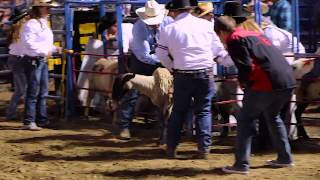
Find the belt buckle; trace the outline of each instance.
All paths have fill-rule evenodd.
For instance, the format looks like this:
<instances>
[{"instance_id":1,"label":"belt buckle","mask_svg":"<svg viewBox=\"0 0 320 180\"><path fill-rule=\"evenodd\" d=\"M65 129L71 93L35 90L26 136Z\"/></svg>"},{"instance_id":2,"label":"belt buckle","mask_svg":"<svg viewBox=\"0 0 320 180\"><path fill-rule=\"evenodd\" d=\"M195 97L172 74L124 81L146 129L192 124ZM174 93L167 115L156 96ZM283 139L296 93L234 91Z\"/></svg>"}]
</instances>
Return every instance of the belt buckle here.
<instances>
[{"instance_id":1,"label":"belt buckle","mask_svg":"<svg viewBox=\"0 0 320 180\"><path fill-rule=\"evenodd\" d=\"M37 61L36 60L32 60L32 62L31 62L33 66L36 66L37 65Z\"/></svg>"}]
</instances>

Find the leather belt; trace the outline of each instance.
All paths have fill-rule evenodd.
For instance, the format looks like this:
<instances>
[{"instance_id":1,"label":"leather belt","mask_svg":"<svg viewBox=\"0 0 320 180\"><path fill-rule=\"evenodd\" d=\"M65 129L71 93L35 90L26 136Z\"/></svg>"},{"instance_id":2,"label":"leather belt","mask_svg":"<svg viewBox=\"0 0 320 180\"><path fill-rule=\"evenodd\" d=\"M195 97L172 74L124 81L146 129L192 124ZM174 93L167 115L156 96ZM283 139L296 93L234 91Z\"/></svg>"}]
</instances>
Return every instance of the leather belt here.
<instances>
[{"instance_id":1,"label":"leather belt","mask_svg":"<svg viewBox=\"0 0 320 180\"><path fill-rule=\"evenodd\" d=\"M39 56L31 56L25 55L26 58L34 60L41 60L45 59L45 57Z\"/></svg>"},{"instance_id":2,"label":"leather belt","mask_svg":"<svg viewBox=\"0 0 320 180\"><path fill-rule=\"evenodd\" d=\"M191 74L202 73L211 72L214 70L211 68L205 68L207 69L192 70L181 70L173 69L174 74L175 73L184 74Z\"/></svg>"},{"instance_id":3,"label":"leather belt","mask_svg":"<svg viewBox=\"0 0 320 180\"><path fill-rule=\"evenodd\" d=\"M19 59L23 57L22 55L15 55L11 54L9 55L15 57Z\"/></svg>"}]
</instances>

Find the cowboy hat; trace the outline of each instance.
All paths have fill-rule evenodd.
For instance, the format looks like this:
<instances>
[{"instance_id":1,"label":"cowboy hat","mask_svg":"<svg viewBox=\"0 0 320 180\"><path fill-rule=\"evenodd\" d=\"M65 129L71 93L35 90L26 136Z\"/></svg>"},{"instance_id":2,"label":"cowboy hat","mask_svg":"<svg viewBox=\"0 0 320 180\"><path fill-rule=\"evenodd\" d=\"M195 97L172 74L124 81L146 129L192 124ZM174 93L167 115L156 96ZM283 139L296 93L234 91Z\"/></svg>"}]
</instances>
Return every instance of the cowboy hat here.
<instances>
[{"instance_id":1,"label":"cowboy hat","mask_svg":"<svg viewBox=\"0 0 320 180\"><path fill-rule=\"evenodd\" d=\"M101 33L105 30L108 29L115 24L116 24L117 19L116 18L116 14L113 12L107 12L106 11L105 16L101 17L99 21L98 32Z\"/></svg>"},{"instance_id":2,"label":"cowboy hat","mask_svg":"<svg viewBox=\"0 0 320 180\"><path fill-rule=\"evenodd\" d=\"M230 16L235 19L237 24L239 24L245 21L250 14L244 11L239 1L227 1L229 2L225 2L224 9L224 15L229 16Z\"/></svg>"},{"instance_id":3,"label":"cowboy hat","mask_svg":"<svg viewBox=\"0 0 320 180\"><path fill-rule=\"evenodd\" d=\"M11 23L13 24L17 23L19 21L28 15L28 14L27 10L23 9L24 10L21 10L17 8L15 8L14 11L13 15L9 18L9 21L13 22Z\"/></svg>"},{"instance_id":4,"label":"cowboy hat","mask_svg":"<svg viewBox=\"0 0 320 180\"><path fill-rule=\"evenodd\" d=\"M52 7L59 6L59 4L55 2L53 2L50 0L33 0L32 7Z\"/></svg>"},{"instance_id":5,"label":"cowboy hat","mask_svg":"<svg viewBox=\"0 0 320 180\"><path fill-rule=\"evenodd\" d=\"M198 3L198 1L196 0L172 0L172 5L169 7L167 8L170 10L188 9L192 8L197 7Z\"/></svg>"},{"instance_id":6,"label":"cowboy hat","mask_svg":"<svg viewBox=\"0 0 320 180\"><path fill-rule=\"evenodd\" d=\"M213 3L211 2L202 2L198 3L198 5L197 9L201 10L200 11L200 14L196 17L200 17L199 18L208 14L208 13L212 13L212 12L214 9Z\"/></svg>"},{"instance_id":7,"label":"cowboy hat","mask_svg":"<svg viewBox=\"0 0 320 180\"><path fill-rule=\"evenodd\" d=\"M170 2L168 2L165 6L166 9L168 10L172 9L173 4L171 0Z\"/></svg>"},{"instance_id":8,"label":"cowboy hat","mask_svg":"<svg viewBox=\"0 0 320 180\"><path fill-rule=\"evenodd\" d=\"M167 10L165 9L165 5L160 4L155 1L156 0L150 0L146 2L145 7L138 8L136 11L136 13L143 22L148 25L155 25L160 24L163 20L167 13Z\"/></svg>"},{"instance_id":9,"label":"cowboy hat","mask_svg":"<svg viewBox=\"0 0 320 180\"><path fill-rule=\"evenodd\" d=\"M244 4L244 9L248 12L252 13L254 12L253 8L255 5L254 1L251 1L251 2L245 5ZM265 14L268 13L269 9L268 5L266 3L260 2L261 14Z\"/></svg>"}]
</instances>

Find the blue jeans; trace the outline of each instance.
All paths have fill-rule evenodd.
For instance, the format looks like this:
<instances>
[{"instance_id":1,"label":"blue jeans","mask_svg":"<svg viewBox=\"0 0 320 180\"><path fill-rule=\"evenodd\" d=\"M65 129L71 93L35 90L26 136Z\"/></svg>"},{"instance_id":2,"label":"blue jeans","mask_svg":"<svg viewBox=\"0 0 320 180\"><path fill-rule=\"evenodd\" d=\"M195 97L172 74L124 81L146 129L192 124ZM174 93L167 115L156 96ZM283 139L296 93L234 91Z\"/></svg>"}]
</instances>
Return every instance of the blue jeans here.
<instances>
[{"instance_id":1,"label":"blue jeans","mask_svg":"<svg viewBox=\"0 0 320 180\"><path fill-rule=\"evenodd\" d=\"M135 106L140 93L136 90L130 90L130 91L126 93L124 97L121 99L120 106L118 113L119 123L120 129L126 129L130 128L130 125L133 118ZM149 64L144 63L140 61L133 55L130 59L130 71L133 73L150 76L152 75L157 66Z\"/></svg>"},{"instance_id":2,"label":"blue jeans","mask_svg":"<svg viewBox=\"0 0 320 180\"><path fill-rule=\"evenodd\" d=\"M211 101L214 94L214 81L212 72L206 72L204 73L184 74L174 73L174 81L173 110L169 122L168 121L167 144L168 148L172 148L175 149L178 145L180 140L181 132L183 124L188 118L188 111L190 111L190 107L193 98L193 110L195 117L196 128L198 140L198 150L202 152L209 152L212 140L211 131L212 122L211 105Z\"/></svg>"},{"instance_id":3,"label":"blue jeans","mask_svg":"<svg viewBox=\"0 0 320 180\"><path fill-rule=\"evenodd\" d=\"M21 99L25 94L26 90L26 80L23 67L23 63L20 57L14 56L9 56L8 61L8 65L10 69L12 72L13 76L14 92L11 98L6 114L6 118L9 119L13 119L17 118L17 108L18 104Z\"/></svg>"},{"instance_id":4,"label":"blue jeans","mask_svg":"<svg viewBox=\"0 0 320 180\"><path fill-rule=\"evenodd\" d=\"M256 133L256 121L262 113L263 115L268 129L273 142L278 154L277 160L282 163L291 163L292 161L290 145L289 145L286 128L280 116L280 112L284 105L290 101L292 94L292 89L288 90L268 92L260 92L252 91L246 88L243 101L243 106L240 112L237 124L236 151L235 155L236 161L234 165L236 167L245 170L249 170L249 159L251 152L251 146L252 138Z\"/></svg>"},{"instance_id":5,"label":"blue jeans","mask_svg":"<svg viewBox=\"0 0 320 180\"><path fill-rule=\"evenodd\" d=\"M29 57L24 57L23 59L24 63L25 73L28 85L26 95L25 101L25 105L24 124L27 125L31 123L37 123L38 125L42 125L46 124L48 120L47 116L46 97L48 94L48 67L47 63L45 59L34 60Z\"/></svg>"}]
</instances>

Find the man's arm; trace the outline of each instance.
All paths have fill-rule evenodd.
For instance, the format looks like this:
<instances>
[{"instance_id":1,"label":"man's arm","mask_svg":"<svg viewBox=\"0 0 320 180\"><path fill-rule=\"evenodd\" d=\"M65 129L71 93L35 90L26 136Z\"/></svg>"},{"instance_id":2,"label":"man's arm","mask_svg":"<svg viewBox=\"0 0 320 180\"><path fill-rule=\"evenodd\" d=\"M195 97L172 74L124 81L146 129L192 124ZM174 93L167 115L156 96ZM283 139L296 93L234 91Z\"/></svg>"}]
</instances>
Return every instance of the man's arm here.
<instances>
[{"instance_id":1,"label":"man's arm","mask_svg":"<svg viewBox=\"0 0 320 180\"><path fill-rule=\"evenodd\" d=\"M249 52L245 42L242 40L233 40L227 43L227 45L228 51L231 57L238 69L238 78L240 83L243 84L248 83L250 75L252 71L252 60Z\"/></svg>"},{"instance_id":2,"label":"man's arm","mask_svg":"<svg viewBox=\"0 0 320 180\"><path fill-rule=\"evenodd\" d=\"M217 63L222 65L226 67L229 67L234 66L234 63L228 53L225 49L225 48L221 41L215 32L213 32L213 37L212 48L213 54L215 58L214 59Z\"/></svg>"},{"instance_id":3,"label":"man's arm","mask_svg":"<svg viewBox=\"0 0 320 180\"><path fill-rule=\"evenodd\" d=\"M158 63L159 63L159 61L158 57L154 54L151 53L150 43L148 41L148 33L144 26L147 26L144 24L136 24L133 29L133 34L132 51L135 56L141 61L148 64L152 64L154 65Z\"/></svg>"},{"instance_id":4,"label":"man's arm","mask_svg":"<svg viewBox=\"0 0 320 180\"><path fill-rule=\"evenodd\" d=\"M279 27L288 31L291 32L292 28L292 19L291 6L289 5L282 7L279 15L280 21L279 20L279 24L280 22Z\"/></svg>"},{"instance_id":5,"label":"man's arm","mask_svg":"<svg viewBox=\"0 0 320 180\"><path fill-rule=\"evenodd\" d=\"M164 29L160 32L160 36L158 45L156 49L156 54L159 58L163 66L165 66L167 69L172 70L173 66L173 60L170 54L169 53L168 45L169 45L167 34Z\"/></svg>"}]
</instances>

